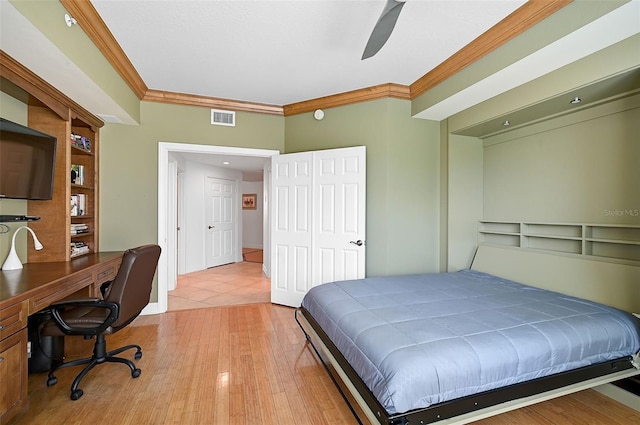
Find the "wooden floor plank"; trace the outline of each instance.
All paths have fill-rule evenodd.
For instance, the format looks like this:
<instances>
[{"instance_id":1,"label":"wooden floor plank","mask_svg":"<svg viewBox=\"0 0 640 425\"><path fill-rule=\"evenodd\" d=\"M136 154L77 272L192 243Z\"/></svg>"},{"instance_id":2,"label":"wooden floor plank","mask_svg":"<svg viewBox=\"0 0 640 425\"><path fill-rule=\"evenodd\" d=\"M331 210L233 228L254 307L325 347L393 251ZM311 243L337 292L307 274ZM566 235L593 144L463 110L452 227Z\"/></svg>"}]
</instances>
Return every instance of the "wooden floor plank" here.
<instances>
[{"instance_id":1,"label":"wooden floor plank","mask_svg":"<svg viewBox=\"0 0 640 425\"><path fill-rule=\"evenodd\" d=\"M10 425L39 424L57 425L110 423L116 425L194 424L335 425L357 425L356 421L294 320L293 309L263 303L170 312L160 315L139 317L126 329L107 338L109 350L133 342L143 346L143 358L135 362L143 371L138 379L131 378L129 369L122 364L101 364L90 372L80 385L85 394L79 401L69 401L69 387L79 368L64 369L57 374L59 381L54 387L46 387L46 373L29 375L29 393L27 406L11 421ZM625 425L640 422L640 413L612 400L593 390L586 391L556 399L476 422L480 425L523 424L583 425L589 424ZM127 357L133 359L134 350L123 353Z\"/></svg>"}]
</instances>

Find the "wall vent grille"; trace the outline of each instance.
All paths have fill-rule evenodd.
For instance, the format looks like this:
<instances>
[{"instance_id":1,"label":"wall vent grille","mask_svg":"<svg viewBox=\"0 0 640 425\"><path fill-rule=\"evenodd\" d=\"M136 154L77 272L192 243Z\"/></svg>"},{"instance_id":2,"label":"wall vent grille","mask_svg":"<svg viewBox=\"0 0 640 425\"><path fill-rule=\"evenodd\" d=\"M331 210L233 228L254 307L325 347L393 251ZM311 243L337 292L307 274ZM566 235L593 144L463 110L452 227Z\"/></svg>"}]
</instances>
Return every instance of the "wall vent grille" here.
<instances>
[{"instance_id":1,"label":"wall vent grille","mask_svg":"<svg viewBox=\"0 0 640 425\"><path fill-rule=\"evenodd\" d=\"M235 127L235 111L230 111L215 109L211 109L211 124L214 125L230 126Z\"/></svg>"}]
</instances>

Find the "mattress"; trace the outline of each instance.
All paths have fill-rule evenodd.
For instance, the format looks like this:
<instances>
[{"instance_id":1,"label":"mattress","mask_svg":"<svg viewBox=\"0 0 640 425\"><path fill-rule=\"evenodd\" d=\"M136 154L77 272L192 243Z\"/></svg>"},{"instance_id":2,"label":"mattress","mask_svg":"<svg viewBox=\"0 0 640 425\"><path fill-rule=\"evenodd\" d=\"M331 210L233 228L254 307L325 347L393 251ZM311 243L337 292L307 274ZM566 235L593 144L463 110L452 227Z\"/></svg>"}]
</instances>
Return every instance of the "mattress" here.
<instances>
[{"instance_id":1,"label":"mattress","mask_svg":"<svg viewBox=\"0 0 640 425\"><path fill-rule=\"evenodd\" d=\"M439 403L573 369L633 355L640 349L640 321L632 315L604 305L528 286L476 271L465 270L461 272L374 278L327 283L312 288L304 297L302 305L314 318L381 404L390 415L407 412Z\"/></svg>"}]
</instances>

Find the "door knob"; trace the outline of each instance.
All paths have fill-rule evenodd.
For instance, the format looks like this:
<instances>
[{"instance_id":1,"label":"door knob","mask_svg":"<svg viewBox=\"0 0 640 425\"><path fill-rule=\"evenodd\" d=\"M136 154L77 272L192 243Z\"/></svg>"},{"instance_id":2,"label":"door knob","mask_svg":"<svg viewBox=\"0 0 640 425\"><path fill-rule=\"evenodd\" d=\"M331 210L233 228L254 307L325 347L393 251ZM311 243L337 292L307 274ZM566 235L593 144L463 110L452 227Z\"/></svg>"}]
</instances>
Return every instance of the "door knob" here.
<instances>
[{"instance_id":1,"label":"door knob","mask_svg":"<svg viewBox=\"0 0 640 425\"><path fill-rule=\"evenodd\" d=\"M214 226L208 226L208 229L212 229L216 227Z\"/></svg>"},{"instance_id":2,"label":"door knob","mask_svg":"<svg viewBox=\"0 0 640 425\"><path fill-rule=\"evenodd\" d=\"M365 243L361 240L356 240L358 241L351 241L348 243L353 244L359 246L361 246Z\"/></svg>"}]
</instances>

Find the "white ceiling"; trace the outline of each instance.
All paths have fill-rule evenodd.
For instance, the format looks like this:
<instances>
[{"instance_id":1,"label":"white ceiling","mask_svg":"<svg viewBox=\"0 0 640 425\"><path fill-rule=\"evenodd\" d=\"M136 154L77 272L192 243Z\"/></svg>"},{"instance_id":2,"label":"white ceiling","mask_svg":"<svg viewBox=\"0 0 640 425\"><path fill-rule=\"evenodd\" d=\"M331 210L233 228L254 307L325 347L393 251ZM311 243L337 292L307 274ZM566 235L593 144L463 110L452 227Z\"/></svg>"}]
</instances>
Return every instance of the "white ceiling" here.
<instances>
[{"instance_id":1,"label":"white ceiling","mask_svg":"<svg viewBox=\"0 0 640 425\"><path fill-rule=\"evenodd\" d=\"M526 0L411 0L406 2L391 37L377 55L365 60L360 59L370 34L386 2L375 0L306 0L200 1L190 0L154 1L132 0L125 1L91 0L94 6L148 87L154 89L276 105L284 105L385 83L411 84L522 5Z\"/></svg>"}]
</instances>

